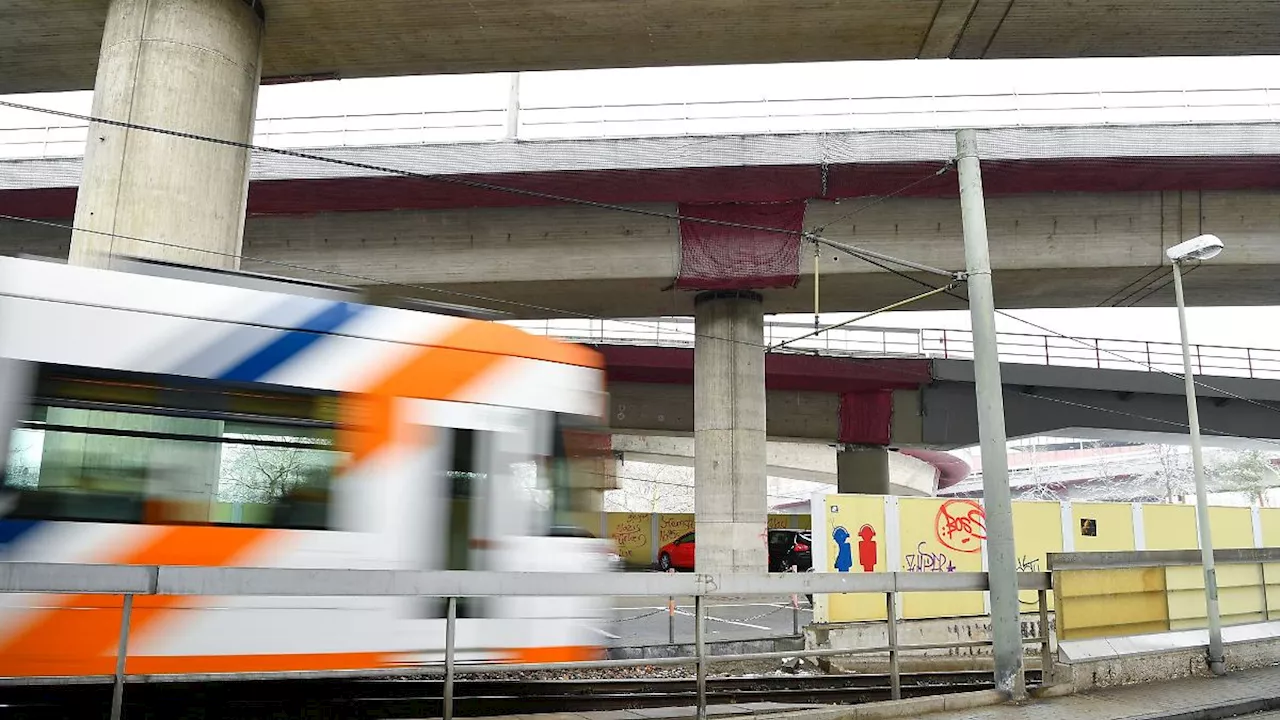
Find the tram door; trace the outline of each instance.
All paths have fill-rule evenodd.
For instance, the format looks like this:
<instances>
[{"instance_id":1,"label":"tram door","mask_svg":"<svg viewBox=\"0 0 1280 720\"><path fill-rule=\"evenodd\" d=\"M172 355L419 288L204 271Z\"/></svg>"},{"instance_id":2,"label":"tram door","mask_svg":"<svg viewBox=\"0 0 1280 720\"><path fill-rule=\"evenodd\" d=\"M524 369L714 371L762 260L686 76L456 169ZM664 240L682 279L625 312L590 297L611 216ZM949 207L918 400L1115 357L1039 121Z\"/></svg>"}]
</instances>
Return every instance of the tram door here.
<instances>
[{"instance_id":1,"label":"tram door","mask_svg":"<svg viewBox=\"0 0 1280 720\"><path fill-rule=\"evenodd\" d=\"M430 403L437 407L432 419L440 424L428 429L437 462L431 464L431 479L422 490L429 495L436 510L428 513L418 532L424 547L428 548L426 568L458 571L499 569L511 566L511 554L520 552L518 537L532 532L531 510L516 475L532 461L537 413L509 409L447 403ZM459 598L458 617L492 617L495 601L487 598ZM430 599L430 617L443 617L446 608L444 600Z\"/></svg>"}]
</instances>

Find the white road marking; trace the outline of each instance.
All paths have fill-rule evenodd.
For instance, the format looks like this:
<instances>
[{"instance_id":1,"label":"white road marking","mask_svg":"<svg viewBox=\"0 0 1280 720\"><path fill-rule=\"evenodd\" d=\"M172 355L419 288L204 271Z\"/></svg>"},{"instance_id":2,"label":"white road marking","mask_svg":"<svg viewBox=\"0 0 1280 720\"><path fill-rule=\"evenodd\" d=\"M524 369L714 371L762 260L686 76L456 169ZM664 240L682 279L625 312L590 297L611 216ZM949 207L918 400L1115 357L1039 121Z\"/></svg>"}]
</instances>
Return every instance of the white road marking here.
<instances>
[{"instance_id":1,"label":"white road marking","mask_svg":"<svg viewBox=\"0 0 1280 720\"><path fill-rule=\"evenodd\" d=\"M715 617L708 615L706 617L707 620L722 622L733 625L762 630L771 630L774 628L732 620ZM686 612L678 609L676 613L688 617L694 617L693 613Z\"/></svg>"},{"instance_id":2,"label":"white road marking","mask_svg":"<svg viewBox=\"0 0 1280 720\"><path fill-rule=\"evenodd\" d=\"M621 639L622 636L611 633L600 628L591 626L587 626L591 630L596 632L610 639Z\"/></svg>"}]
</instances>

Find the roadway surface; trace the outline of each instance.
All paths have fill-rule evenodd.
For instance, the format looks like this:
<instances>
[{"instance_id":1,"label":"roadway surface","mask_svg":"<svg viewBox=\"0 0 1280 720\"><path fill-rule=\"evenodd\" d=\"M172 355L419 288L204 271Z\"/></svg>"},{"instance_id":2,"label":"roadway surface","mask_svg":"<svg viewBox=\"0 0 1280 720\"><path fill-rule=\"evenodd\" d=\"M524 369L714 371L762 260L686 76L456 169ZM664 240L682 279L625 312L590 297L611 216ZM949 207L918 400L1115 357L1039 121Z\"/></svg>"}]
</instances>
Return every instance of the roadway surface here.
<instances>
[{"instance_id":1,"label":"roadway surface","mask_svg":"<svg viewBox=\"0 0 1280 720\"><path fill-rule=\"evenodd\" d=\"M666 604L655 597L638 598L616 598L611 619L600 626L599 631L615 646L665 645L669 642L670 623L674 622L676 643L694 643L694 606L691 599L678 599L673 619ZM790 597L766 598L753 597L749 599L720 598L708 606L706 629L708 642L746 640L790 636L794 633L794 614ZM798 612L800 628L812 622L812 610L805 598L800 596Z\"/></svg>"}]
</instances>

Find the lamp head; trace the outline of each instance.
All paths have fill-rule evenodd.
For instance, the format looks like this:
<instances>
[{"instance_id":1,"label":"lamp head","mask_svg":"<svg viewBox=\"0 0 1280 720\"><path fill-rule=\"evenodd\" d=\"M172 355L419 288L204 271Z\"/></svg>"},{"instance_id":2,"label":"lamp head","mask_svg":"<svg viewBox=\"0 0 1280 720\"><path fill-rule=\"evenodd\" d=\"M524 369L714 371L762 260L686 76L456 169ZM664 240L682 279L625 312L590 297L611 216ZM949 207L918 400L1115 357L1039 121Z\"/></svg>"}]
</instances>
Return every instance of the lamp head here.
<instances>
[{"instance_id":1,"label":"lamp head","mask_svg":"<svg viewBox=\"0 0 1280 720\"><path fill-rule=\"evenodd\" d=\"M1220 238L1211 234L1204 234L1183 242L1170 248L1166 252L1167 256L1175 263L1190 260L1208 260L1220 254L1224 248L1224 244Z\"/></svg>"}]
</instances>

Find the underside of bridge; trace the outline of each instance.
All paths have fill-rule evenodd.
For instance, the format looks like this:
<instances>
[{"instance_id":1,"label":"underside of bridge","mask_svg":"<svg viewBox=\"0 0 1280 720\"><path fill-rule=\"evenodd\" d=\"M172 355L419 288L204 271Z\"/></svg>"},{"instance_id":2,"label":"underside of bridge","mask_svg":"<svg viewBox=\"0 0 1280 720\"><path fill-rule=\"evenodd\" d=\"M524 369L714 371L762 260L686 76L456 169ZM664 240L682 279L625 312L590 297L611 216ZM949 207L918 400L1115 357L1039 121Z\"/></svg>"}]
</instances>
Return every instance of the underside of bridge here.
<instances>
[{"instance_id":1,"label":"underside of bridge","mask_svg":"<svg viewBox=\"0 0 1280 720\"><path fill-rule=\"evenodd\" d=\"M714 0L692 3L675 0L622 4L600 0L437 0L429 3L412 0L199 0L198 8L220 4L252 5L266 17L263 78L356 77L525 70L914 58L983 58L1265 54L1280 51L1274 28L1280 25L1280 8L1265 0L1208 3L1185 0L1111 0L1103 4L1049 0L852 0L797 3L784 0ZM130 0L8 0L0 10L0 75L0 94L92 88L108 8Z\"/></svg>"}]
</instances>

